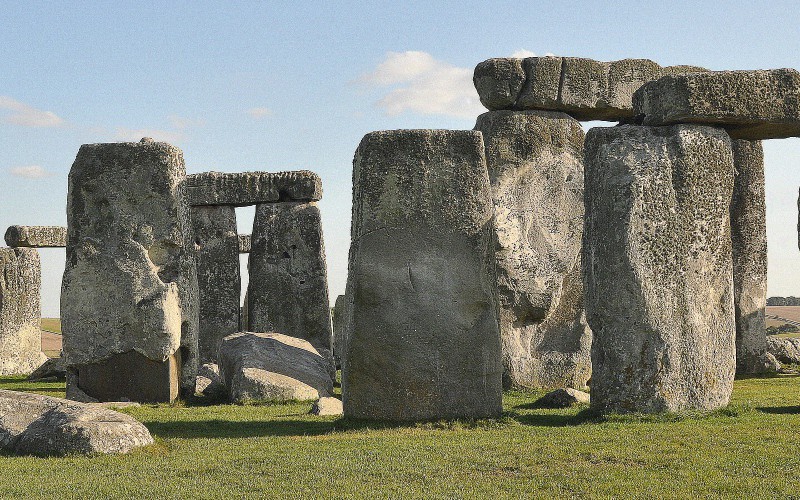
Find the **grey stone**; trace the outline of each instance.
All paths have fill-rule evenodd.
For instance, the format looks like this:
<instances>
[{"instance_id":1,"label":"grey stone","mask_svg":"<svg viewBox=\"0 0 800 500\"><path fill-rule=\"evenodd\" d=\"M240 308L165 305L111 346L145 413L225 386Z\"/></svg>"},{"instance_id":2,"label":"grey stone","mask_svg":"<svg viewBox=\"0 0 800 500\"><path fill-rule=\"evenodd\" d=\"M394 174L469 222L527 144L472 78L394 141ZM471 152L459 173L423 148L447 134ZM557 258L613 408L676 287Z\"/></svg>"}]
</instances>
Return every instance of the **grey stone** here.
<instances>
[{"instance_id":1,"label":"grey stone","mask_svg":"<svg viewBox=\"0 0 800 500\"><path fill-rule=\"evenodd\" d=\"M541 111L492 111L479 116L475 129L483 133L486 151L486 158L495 206L497 280L506 387L584 387L591 373L590 352L591 332L585 322L580 271L580 253L583 224L583 146L584 134L579 122L564 113Z\"/></svg>"},{"instance_id":2,"label":"grey stone","mask_svg":"<svg viewBox=\"0 0 800 500\"><path fill-rule=\"evenodd\" d=\"M587 321L593 330L592 359L592 407L603 412L651 412L716 409L729 403L735 371L735 335L729 207L733 188L733 157L730 138L723 130L709 127L682 125L670 127L622 126L590 129L585 142L585 197L586 207L583 254Z\"/></svg>"},{"instance_id":3,"label":"grey stone","mask_svg":"<svg viewBox=\"0 0 800 500\"><path fill-rule=\"evenodd\" d=\"M263 204L257 207L253 226L252 243L248 267L250 277L247 294L248 308L248 327L250 331L263 332L277 332L308 341L326 357L332 357L332 332L324 247L319 209L315 203L291 203Z\"/></svg>"},{"instance_id":4,"label":"grey stone","mask_svg":"<svg viewBox=\"0 0 800 500\"><path fill-rule=\"evenodd\" d=\"M800 364L800 338L785 338L774 336L767 336L767 344L768 352L781 363Z\"/></svg>"},{"instance_id":5,"label":"grey stone","mask_svg":"<svg viewBox=\"0 0 800 500\"><path fill-rule=\"evenodd\" d=\"M238 237L239 253L249 253L251 250L251 235L247 234L239 234Z\"/></svg>"},{"instance_id":6,"label":"grey stone","mask_svg":"<svg viewBox=\"0 0 800 500\"><path fill-rule=\"evenodd\" d=\"M42 364L40 317L41 266L38 251L30 248L0 248L0 375L29 374Z\"/></svg>"},{"instance_id":7,"label":"grey stone","mask_svg":"<svg viewBox=\"0 0 800 500\"><path fill-rule=\"evenodd\" d=\"M58 226L23 226L15 225L8 228L5 234L5 238L6 244L12 247L66 247L67 231L66 227Z\"/></svg>"},{"instance_id":8,"label":"grey stone","mask_svg":"<svg viewBox=\"0 0 800 500\"><path fill-rule=\"evenodd\" d=\"M522 66L522 60L514 58L493 58L480 63L476 66L473 76L473 82L477 90L482 104L489 109L509 109L514 106L525 81L525 72Z\"/></svg>"},{"instance_id":9,"label":"grey stone","mask_svg":"<svg viewBox=\"0 0 800 500\"><path fill-rule=\"evenodd\" d=\"M335 302L332 321L333 325L333 347L334 359L337 367L342 367L345 349L347 333L346 329L347 323L346 299L345 295L339 295Z\"/></svg>"},{"instance_id":10,"label":"grey stone","mask_svg":"<svg viewBox=\"0 0 800 500\"><path fill-rule=\"evenodd\" d=\"M218 400L227 397L227 392L224 383L221 377L218 365L213 363L205 363L199 368L195 388L195 396L202 397L211 400Z\"/></svg>"},{"instance_id":11,"label":"grey stone","mask_svg":"<svg viewBox=\"0 0 800 500\"><path fill-rule=\"evenodd\" d=\"M502 369L500 338L497 321L497 294L494 268L493 207L481 132L436 130L402 130L367 133L355 153L353 177L353 206L348 293L353 302L348 311L348 336L343 374L343 400L346 417L406 421L437 419L497 417L501 413Z\"/></svg>"},{"instance_id":12,"label":"grey stone","mask_svg":"<svg viewBox=\"0 0 800 500\"><path fill-rule=\"evenodd\" d=\"M223 338L239 331L240 295L241 286L239 252L239 239L237 233L235 208L230 206L196 206L191 208L192 221L197 251L197 275L199 298L199 354L201 362L216 362L219 344Z\"/></svg>"},{"instance_id":13,"label":"grey stone","mask_svg":"<svg viewBox=\"0 0 800 500\"><path fill-rule=\"evenodd\" d=\"M339 416L343 415L343 405L340 399L333 397L322 397L313 404L309 414L321 416Z\"/></svg>"},{"instance_id":14,"label":"grey stone","mask_svg":"<svg viewBox=\"0 0 800 500\"><path fill-rule=\"evenodd\" d=\"M766 357L766 332L765 311L767 295L767 244L765 214L764 169L763 148L760 141L732 140L735 175L733 195L730 207L734 294L736 320L737 374L763 373L772 365Z\"/></svg>"},{"instance_id":15,"label":"grey stone","mask_svg":"<svg viewBox=\"0 0 800 500\"><path fill-rule=\"evenodd\" d=\"M168 144L143 140L139 143L119 143L82 145L69 175L67 260L62 285L61 304L64 357L67 369L76 376L67 378L67 383L77 383L88 396L103 400L129 399L133 401L172 400L177 393L176 381L180 380L180 390L187 395L193 394L198 363L198 297L194 240L185 190L185 172L182 151Z\"/></svg>"},{"instance_id":16,"label":"grey stone","mask_svg":"<svg viewBox=\"0 0 800 500\"><path fill-rule=\"evenodd\" d=\"M563 58L557 57L531 57L523 60L523 66L526 77L525 82L515 106L516 109L528 110L532 109L547 110L559 110ZM502 109L500 108L488 108L492 109Z\"/></svg>"},{"instance_id":17,"label":"grey stone","mask_svg":"<svg viewBox=\"0 0 800 500\"><path fill-rule=\"evenodd\" d=\"M153 440L146 427L132 417L108 409L52 397L13 391L0 390L0 449L19 454L50 455L61 456L71 454L112 454L127 453L138 447L152 444Z\"/></svg>"},{"instance_id":18,"label":"grey stone","mask_svg":"<svg viewBox=\"0 0 800 500\"><path fill-rule=\"evenodd\" d=\"M29 381L37 381L47 379L59 379L64 380L66 377L66 368L62 357L56 357L54 358L49 358L40 366L29 375L27 379Z\"/></svg>"},{"instance_id":19,"label":"grey stone","mask_svg":"<svg viewBox=\"0 0 800 500\"><path fill-rule=\"evenodd\" d=\"M189 201L191 205L223 205L242 206L266 203L293 201L319 201L322 196L322 183L318 175L310 171L296 171L272 173L266 172L250 172L234 173L206 172L187 176Z\"/></svg>"},{"instance_id":20,"label":"grey stone","mask_svg":"<svg viewBox=\"0 0 800 500\"><path fill-rule=\"evenodd\" d=\"M534 406L542 408L551 408L555 409L566 408L580 404L590 404L590 394L588 393L571 388L561 388L550 392L535 401Z\"/></svg>"},{"instance_id":21,"label":"grey stone","mask_svg":"<svg viewBox=\"0 0 800 500\"><path fill-rule=\"evenodd\" d=\"M754 140L793 137L800 137L800 73L792 69L707 72L676 76L665 76L640 88L634 96L635 114L640 116L645 125L667 125L679 123L712 124L725 127L733 138Z\"/></svg>"},{"instance_id":22,"label":"grey stone","mask_svg":"<svg viewBox=\"0 0 800 500\"><path fill-rule=\"evenodd\" d=\"M330 360L324 357L307 341L293 337L276 333L263 333L241 332L224 338L220 348L220 373L232 402L241 403L253 400L281 401L294 400L312 400L333 395L333 381L330 375Z\"/></svg>"}]
</instances>

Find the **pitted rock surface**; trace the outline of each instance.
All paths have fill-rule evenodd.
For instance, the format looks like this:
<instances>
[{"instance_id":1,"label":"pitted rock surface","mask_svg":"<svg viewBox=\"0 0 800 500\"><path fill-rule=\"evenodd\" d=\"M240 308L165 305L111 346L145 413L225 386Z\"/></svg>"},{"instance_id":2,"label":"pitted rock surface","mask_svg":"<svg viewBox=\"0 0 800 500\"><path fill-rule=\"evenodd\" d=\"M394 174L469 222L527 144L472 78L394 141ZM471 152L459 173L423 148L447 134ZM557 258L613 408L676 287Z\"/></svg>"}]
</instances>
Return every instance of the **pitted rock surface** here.
<instances>
[{"instance_id":1,"label":"pitted rock surface","mask_svg":"<svg viewBox=\"0 0 800 500\"><path fill-rule=\"evenodd\" d=\"M318 175L310 171L296 171L272 173L266 172L250 172L234 173L206 172L187 176L189 201L191 205L222 205L243 206L267 203L298 201L319 201L322 196L322 183Z\"/></svg>"},{"instance_id":2,"label":"pitted rock surface","mask_svg":"<svg viewBox=\"0 0 800 500\"><path fill-rule=\"evenodd\" d=\"M251 235L247 234L238 234L238 243L239 253L249 253L251 250L252 241L251 243Z\"/></svg>"},{"instance_id":3,"label":"pitted rock surface","mask_svg":"<svg viewBox=\"0 0 800 500\"><path fill-rule=\"evenodd\" d=\"M8 228L5 234L5 243L11 247L65 247L67 238L67 228L62 226L23 226L15 225Z\"/></svg>"},{"instance_id":4,"label":"pitted rock surface","mask_svg":"<svg viewBox=\"0 0 800 500\"><path fill-rule=\"evenodd\" d=\"M30 248L0 248L0 375L29 374L41 365L46 358L41 351L40 307L41 267L38 251Z\"/></svg>"}]
</instances>

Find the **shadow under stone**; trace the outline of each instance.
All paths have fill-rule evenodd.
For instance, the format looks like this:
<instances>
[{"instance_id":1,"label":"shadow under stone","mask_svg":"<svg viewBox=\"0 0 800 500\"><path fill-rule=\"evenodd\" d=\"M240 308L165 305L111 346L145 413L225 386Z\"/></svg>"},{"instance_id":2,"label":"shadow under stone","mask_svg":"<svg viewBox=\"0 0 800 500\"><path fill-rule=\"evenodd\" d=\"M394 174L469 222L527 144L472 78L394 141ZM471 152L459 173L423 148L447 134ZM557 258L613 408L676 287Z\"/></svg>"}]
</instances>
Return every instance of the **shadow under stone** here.
<instances>
[{"instance_id":1,"label":"shadow under stone","mask_svg":"<svg viewBox=\"0 0 800 500\"><path fill-rule=\"evenodd\" d=\"M793 406L766 407L756 407L756 410L763 413L776 414L800 414L800 405Z\"/></svg>"}]
</instances>

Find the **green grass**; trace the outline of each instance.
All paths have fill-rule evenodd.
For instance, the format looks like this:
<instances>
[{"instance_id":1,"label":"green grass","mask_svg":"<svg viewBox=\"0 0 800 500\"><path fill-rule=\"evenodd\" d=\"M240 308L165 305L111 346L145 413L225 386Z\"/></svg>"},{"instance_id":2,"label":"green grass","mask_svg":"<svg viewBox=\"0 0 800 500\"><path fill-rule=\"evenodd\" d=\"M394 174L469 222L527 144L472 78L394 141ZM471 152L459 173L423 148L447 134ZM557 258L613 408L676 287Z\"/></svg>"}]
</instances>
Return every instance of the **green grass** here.
<instances>
[{"instance_id":1,"label":"green grass","mask_svg":"<svg viewBox=\"0 0 800 500\"><path fill-rule=\"evenodd\" d=\"M59 334L61 334L61 322L60 318L41 318L41 329L44 331Z\"/></svg>"},{"instance_id":2,"label":"green grass","mask_svg":"<svg viewBox=\"0 0 800 500\"><path fill-rule=\"evenodd\" d=\"M654 497L704 497L773 498L797 496L800 483L800 376L736 380L732 406L708 415L671 415L655 417L617 416L602 420L582 409L548 410L530 408L539 393L506 393L504 418L496 421L434 423L399 426L308 416L309 403L266 406L145 406L123 410L146 424L158 442L126 456L47 458L0 456L0 497L248 498L253 497L298 498L382 497L389 498ZM63 383L25 383L18 378L0 379L0 388L32 391L53 395L63 395Z\"/></svg>"}]
</instances>

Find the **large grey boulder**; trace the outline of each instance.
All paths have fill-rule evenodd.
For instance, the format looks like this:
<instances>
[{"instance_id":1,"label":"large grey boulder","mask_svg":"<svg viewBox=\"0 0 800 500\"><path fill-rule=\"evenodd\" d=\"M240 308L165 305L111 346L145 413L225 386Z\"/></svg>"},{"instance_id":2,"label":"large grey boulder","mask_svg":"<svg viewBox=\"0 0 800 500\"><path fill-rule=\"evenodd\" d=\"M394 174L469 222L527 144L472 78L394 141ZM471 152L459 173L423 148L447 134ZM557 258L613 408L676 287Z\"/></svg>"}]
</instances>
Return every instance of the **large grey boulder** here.
<instances>
[{"instance_id":1,"label":"large grey boulder","mask_svg":"<svg viewBox=\"0 0 800 500\"><path fill-rule=\"evenodd\" d=\"M654 412L688 410L713 410L729 403L735 371L735 334L729 208L733 187L733 157L730 138L722 129L688 125L668 127L625 126L591 129L586 138L586 216L583 253L587 320L593 331L591 395L593 408L606 412Z\"/></svg>"},{"instance_id":2,"label":"large grey boulder","mask_svg":"<svg viewBox=\"0 0 800 500\"><path fill-rule=\"evenodd\" d=\"M144 139L138 143L89 144L81 147L69 175L67 260L62 284L61 305L64 356L68 372L67 385L74 385L87 395L98 400L171 401L177 397L179 387L185 395L193 395L198 363L198 298L194 242L185 190L185 170L182 151L168 144Z\"/></svg>"},{"instance_id":3,"label":"large grey boulder","mask_svg":"<svg viewBox=\"0 0 800 500\"><path fill-rule=\"evenodd\" d=\"M437 419L497 417L501 412L502 370L500 339L497 321L497 294L494 267L493 207L481 132L436 130L402 130L367 133L355 153L353 177L353 206L348 293L353 302L348 309L348 336L343 374L343 400L346 417L407 421Z\"/></svg>"},{"instance_id":4,"label":"large grey boulder","mask_svg":"<svg viewBox=\"0 0 800 500\"><path fill-rule=\"evenodd\" d=\"M223 205L242 206L266 203L297 201L319 201L322 196L322 186L320 177L312 171L298 171L271 173L267 172L251 172L233 173L209 172L189 175L187 179L189 200L191 205Z\"/></svg>"},{"instance_id":5,"label":"large grey boulder","mask_svg":"<svg viewBox=\"0 0 800 500\"><path fill-rule=\"evenodd\" d=\"M61 456L71 454L112 454L127 453L138 447L152 444L153 440L147 428L133 417L104 408L51 397L14 391L0 390L0 449L19 454L50 455Z\"/></svg>"},{"instance_id":6,"label":"large grey boulder","mask_svg":"<svg viewBox=\"0 0 800 500\"><path fill-rule=\"evenodd\" d=\"M325 356L332 359L332 331L325 256L320 214L317 204L300 202L257 205L252 236L252 245L248 260L249 282L247 296L248 330L258 332L277 332L308 341Z\"/></svg>"},{"instance_id":7,"label":"large grey boulder","mask_svg":"<svg viewBox=\"0 0 800 500\"><path fill-rule=\"evenodd\" d=\"M580 254L583 225L583 131L578 121L563 113L542 111L493 111L480 115L475 128L483 133L495 211L497 282L500 305L500 328L503 345L504 379L506 387L584 387L591 373L590 353L591 332L584 320Z\"/></svg>"},{"instance_id":8,"label":"large grey boulder","mask_svg":"<svg viewBox=\"0 0 800 500\"><path fill-rule=\"evenodd\" d=\"M41 268L38 250L26 248L0 248L0 375L29 374L42 364L46 358L41 352L40 303Z\"/></svg>"},{"instance_id":9,"label":"large grey boulder","mask_svg":"<svg viewBox=\"0 0 800 500\"><path fill-rule=\"evenodd\" d=\"M66 377L66 370L63 358L61 357L56 357L54 358L49 358L43 363L27 377L27 381L37 381L51 379L57 379L64 380Z\"/></svg>"},{"instance_id":10,"label":"large grey boulder","mask_svg":"<svg viewBox=\"0 0 800 500\"><path fill-rule=\"evenodd\" d=\"M800 364L800 338L785 338L774 336L767 336L767 345L768 351L775 359L781 363Z\"/></svg>"},{"instance_id":11,"label":"large grey boulder","mask_svg":"<svg viewBox=\"0 0 800 500\"><path fill-rule=\"evenodd\" d=\"M239 331L240 298L241 286L239 255L239 240L237 232L235 206L196 206L191 208L191 214L197 252L197 274L199 298L199 354L201 362L216 362L219 344L223 338Z\"/></svg>"},{"instance_id":12,"label":"large grey boulder","mask_svg":"<svg viewBox=\"0 0 800 500\"><path fill-rule=\"evenodd\" d=\"M7 245L14 247L66 247L67 228L62 226L23 226L15 225L8 228L4 237Z\"/></svg>"},{"instance_id":13,"label":"large grey boulder","mask_svg":"<svg viewBox=\"0 0 800 500\"><path fill-rule=\"evenodd\" d=\"M220 348L220 375L227 389L231 401L239 403L255 400L280 401L297 400L312 400L333 395L333 380L330 375L331 363L329 359L323 356L308 342L304 340L276 333L263 333L241 332L224 338Z\"/></svg>"},{"instance_id":14,"label":"large grey boulder","mask_svg":"<svg viewBox=\"0 0 800 500\"><path fill-rule=\"evenodd\" d=\"M713 124L725 127L733 138L754 140L793 137L800 137L800 73L793 69L712 72L663 77L640 88L634 96L634 111L646 125L667 125L679 123Z\"/></svg>"}]
</instances>

